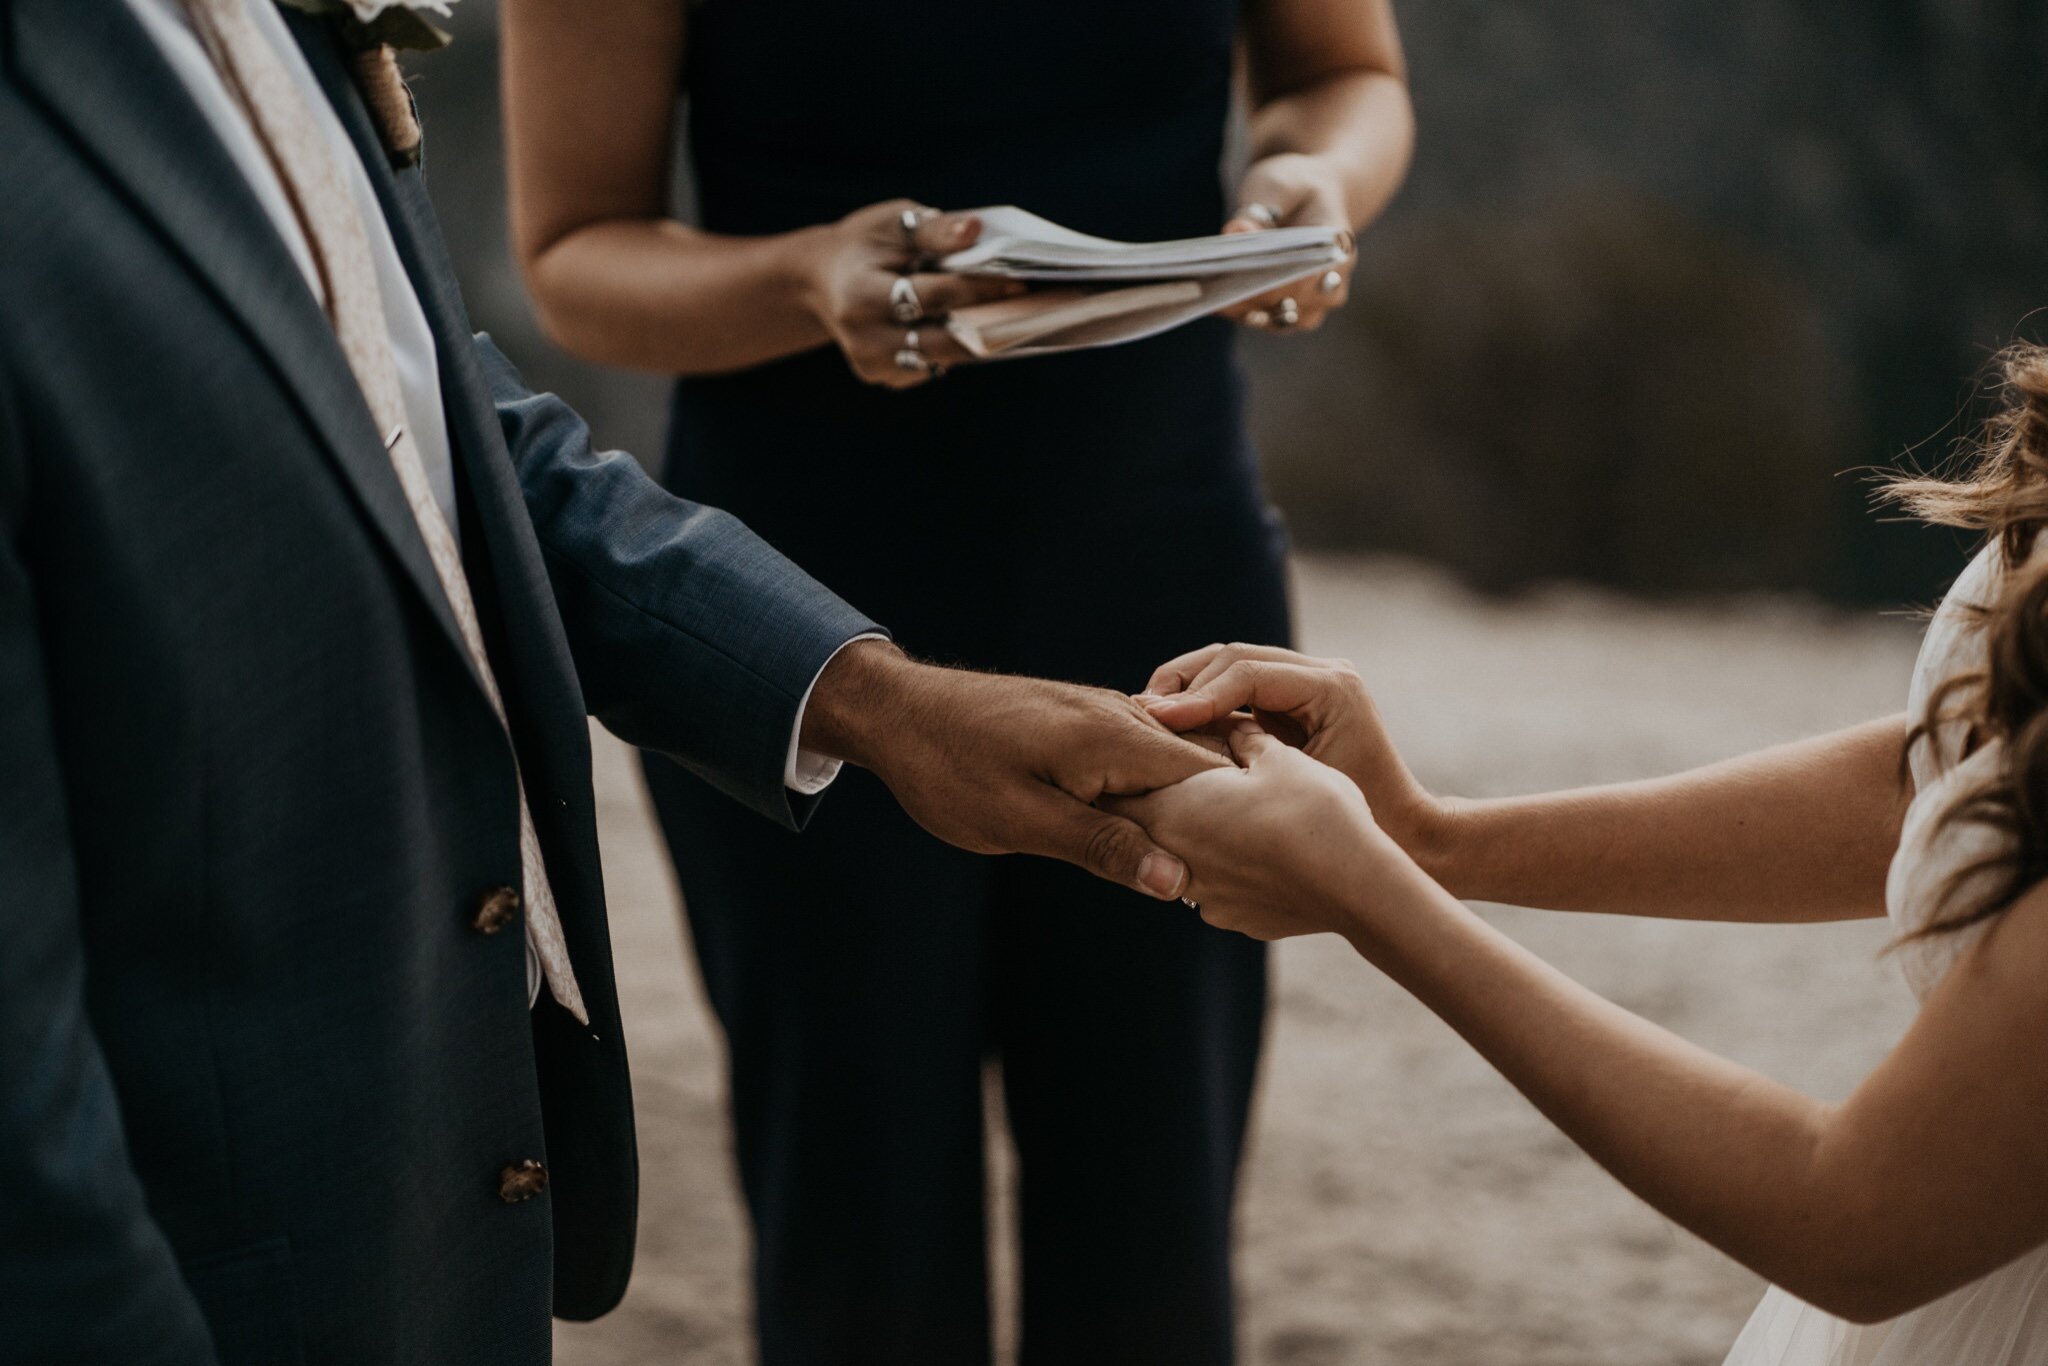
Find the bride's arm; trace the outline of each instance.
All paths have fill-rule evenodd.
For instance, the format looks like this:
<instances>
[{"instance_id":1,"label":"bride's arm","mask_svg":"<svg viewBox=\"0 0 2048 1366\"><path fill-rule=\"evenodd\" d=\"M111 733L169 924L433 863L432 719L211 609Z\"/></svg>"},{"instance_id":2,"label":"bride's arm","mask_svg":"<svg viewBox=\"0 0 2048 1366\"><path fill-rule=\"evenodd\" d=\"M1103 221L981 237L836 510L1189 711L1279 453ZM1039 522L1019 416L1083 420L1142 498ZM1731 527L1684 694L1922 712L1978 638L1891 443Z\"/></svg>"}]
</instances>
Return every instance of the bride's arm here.
<instances>
[{"instance_id":1,"label":"bride's arm","mask_svg":"<svg viewBox=\"0 0 2048 1366\"><path fill-rule=\"evenodd\" d=\"M2048 1026L2048 886L2034 888L1949 974L1902 1042L1844 1104L1829 1107L1699 1049L1581 988L1469 912L1374 827L1354 788L1263 736L1238 742L1254 749L1246 772L1219 771L1125 806L1163 846L1187 856L1205 919L1266 938L1333 929L1452 1026L1563 1131L1641 1198L1753 1270L1821 1308L1861 1322L1887 1318L1941 1295L2048 1239L2048 1053L2035 1045Z\"/></svg>"},{"instance_id":2,"label":"bride's arm","mask_svg":"<svg viewBox=\"0 0 2048 1366\"><path fill-rule=\"evenodd\" d=\"M1461 897L1554 909L1782 923L1882 916L1888 864L1898 841L1907 795L1900 776L1907 723L1901 714L1667 777L1533 796L1449 802L1416 850L1424 867Z\"/></svg>"},{"instance_id":3,"label":"bride's arm","mask_svg":"<svg viewBox=\"0 0 2048 1366\"><path fill-rule=\"evenodd\" d=\"M1310 753L1350 775L1371 802L1377 822L1430 874L1460 897L1544 908L1698 919L1789 922L1882 916L1885 878L1908 798L1902 766L1907 721L1899 715L1660 779L1489 801L1437 798L1417 783L1389 739L1369 695L1348 664L1259 647L1213 646L1165 665L1152 679L1153 715L1177 729L1191 729L1246 706L1291 719Z\"/></svg>"}]
</instances>

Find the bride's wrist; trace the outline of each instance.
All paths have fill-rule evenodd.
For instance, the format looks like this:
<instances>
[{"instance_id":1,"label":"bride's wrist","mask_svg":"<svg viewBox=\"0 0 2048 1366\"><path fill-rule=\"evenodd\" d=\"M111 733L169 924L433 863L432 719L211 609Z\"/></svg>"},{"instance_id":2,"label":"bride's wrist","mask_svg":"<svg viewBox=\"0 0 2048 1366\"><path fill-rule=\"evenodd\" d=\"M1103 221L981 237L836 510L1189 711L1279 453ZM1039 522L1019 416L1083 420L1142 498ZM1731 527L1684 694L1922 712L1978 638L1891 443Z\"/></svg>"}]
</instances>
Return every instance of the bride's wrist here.
<instances>
[{"instance_id":1,"label":"bride's wrist","mask_svg":"<svg viewBox=\"0 0 2048 1366\"><path fill-rule=\"evenodd\" d=\"M1439 797L1424 793L1413 805L1397 841L1419 868L1433 880L1449 889L1458 882L1463 844L1465 804L1459 798Z\"/></svg>"},{"instance_id":2,"label":"bride's wrist","mask_svg":"<svg viewBox=\"0 0 2048 1366\"><path fill-rule=\"evenodd\" d=\"M1412 869L1412 860L1391 837L1368 819L1363 819L1359 831L1344 840L1341 857L1313 860L1318 867L1300 890L1321 907L1315 918L1323 926L1355 941L1360 934L1370 934L1381 911L1386 887L1402 879L1402 864Z\"/></svg>"},{"instance_id":3,"label":"bride's wrist","mask_svg":"<svg viewBox=\"0 0 2048 1366\"><path fill-rule=\"evenodd\" d=\"M1445 894L1441 884L1391 837L1381 832L1360 850L1357 873L1350 879L1338 932L1363 956L1377 962L1401 921L1427 912L1430 899Z\"/></svg>"}]
</instances>

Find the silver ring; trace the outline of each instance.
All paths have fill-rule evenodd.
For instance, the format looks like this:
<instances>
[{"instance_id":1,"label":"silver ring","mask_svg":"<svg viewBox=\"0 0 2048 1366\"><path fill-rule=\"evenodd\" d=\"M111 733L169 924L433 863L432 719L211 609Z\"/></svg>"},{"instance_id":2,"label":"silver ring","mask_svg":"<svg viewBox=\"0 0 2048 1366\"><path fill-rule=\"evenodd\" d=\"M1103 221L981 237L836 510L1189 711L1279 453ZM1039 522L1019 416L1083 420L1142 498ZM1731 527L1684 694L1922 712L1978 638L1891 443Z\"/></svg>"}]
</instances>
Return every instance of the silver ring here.
<instances>
[{"instance_id":1,"label":"silver ring","mask_svg":"<svg viewBox=\"0 0 2048 1366\"><path fill-rule=\"evenodd\" d=\"M1297 302L1291 295L1281 298L1276 306L1273 317L1273 325L1279 329L1287 329L1298 325L1300 318L1300 310Z\"/></svg>"},{"instance_id":2,"label":"silver ring","mask_svg":"<svg viewBox=\"0 0 2048 1366\"><path fill-rule=\"evenodd\" d=\"M900 369L920 374L930 374L931 363L921 350L918 331L913 328L906 332L903 346L894 354L894 363Z\"/></svg>"},{"instance_id":3,"label":"silver ring","mask_svg":"<svg viewBox=\"0 0 2048 1366\"><path fill-rule=\"evenodd\" d=\"M1344 277L1340 270L1333 269L1326 272L1318 281L1318 289L1325 294L1335 294L1343 287Z\"/></svg>"},{"instance_id":4,"label":"silver ring","mask_svg":"<svg viewBox=\"0 0 2048 1366\"><path fill-rule=\"evenodd\" d=\"M889 293L889 301L892 317L899 323L907 325L916 323L924 318L925 310L909 275L899 275L892 282Z\"/></svg>"},{"instance_id":5,"label":"silver ring","mask_svg":"<svg viewBox=\"0 0 2048 1366\"><path fill-rule=\"evenodd\" d=\"M1249 219L1263 228L1272 228L1278 226L1279 216L1273 208L1261 202L1254 201L1242 205L1237 212L1237 217Z\"/></svg>"},{"instance_id":6,"label":"silver ring","mask_svg":"<svg viewBox=\"0 0 2048 1366\"><path fill-rule=\"evenodd\" d=\"M913 207L902 210L899 216L899 225L907 245L914 250L917 245L916 238L928 211Z\"/></svg>"},{"instance_id":7,"label":"silver ring","mask_svg":"<svg viewBox=\"0 0 2048 1366\"><path fill-rule=\"evenodd\" d=\"M1201 904L1192 898L1184 896L1179 899L1183 905L1189 909L1199 913Z\"/></svg>"}]
</instances>

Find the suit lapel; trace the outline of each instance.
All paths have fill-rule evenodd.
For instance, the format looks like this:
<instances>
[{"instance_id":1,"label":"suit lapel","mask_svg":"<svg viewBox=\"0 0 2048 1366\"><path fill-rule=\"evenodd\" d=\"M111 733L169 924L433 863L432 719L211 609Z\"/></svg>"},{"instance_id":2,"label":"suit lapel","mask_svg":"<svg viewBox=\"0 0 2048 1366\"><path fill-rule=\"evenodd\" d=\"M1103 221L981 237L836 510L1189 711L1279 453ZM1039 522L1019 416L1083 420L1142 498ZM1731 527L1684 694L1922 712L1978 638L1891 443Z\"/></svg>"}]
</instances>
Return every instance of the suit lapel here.
<instances>
[{"instance_id":1,"label":"suit lapel","mask_svg":"<svg viewBox=\"0 0 2048 1366\"><path fill-rule=\"evenodd\" d=\"M508 453L452 267L418 169L394 173L359 93L344 68L330 33L317 23L288 15L295 34L363 160L435 340L451 442L475 516L464 528L465 554L488 556L502 641L492 645L509 707L529 723L521 735L523 762L548 776L540 783L587 785L590 760L581 691L520 485ZM600 1027L616 1029L616 998L609 939L604 918L587 913L601 902L601 889L593 888L591 899L569 894L569 883L557 878L563 926L580 985ZM544 834L580 843L585 830L539 801L534 814ZM592 846L577 865L595 868L598 859ZM571 865L550 863L559 874Z\"/></svg>"},{"instance_id":2,"label":"suit lapel","mask_svg":"<svg viewBox=\"0 0 2048 1366\"><path fill-rule=\"evenodd\" d=\"M496 410L476 355L476 343L442 239L417 168L394 174L377 132L326 28L301 16L287 16L300 44L362 159L435 341L451 444L475 511L477 526L465 528L465 547L478 536L489 558L499 598L499 615L515 675L531 688L542 679L579 697L573 663L552 614L552 591L531 533L525 502L506 452Z\"/></svg>"},{"instance_id":3,"label":"suit lapel","mask_svg":"<svg viewBox=\"0 0 2048 1366\"><path fill-rule=\"evenodd\" d=\"M301 408L360 505L454 648L468 665L455 622L405 498L346 359L297 266L241 174L148 35L120 0L13 0L15 62L20 77L146 216L158 227L244 329Z\"/></svg>"}]
</instances>

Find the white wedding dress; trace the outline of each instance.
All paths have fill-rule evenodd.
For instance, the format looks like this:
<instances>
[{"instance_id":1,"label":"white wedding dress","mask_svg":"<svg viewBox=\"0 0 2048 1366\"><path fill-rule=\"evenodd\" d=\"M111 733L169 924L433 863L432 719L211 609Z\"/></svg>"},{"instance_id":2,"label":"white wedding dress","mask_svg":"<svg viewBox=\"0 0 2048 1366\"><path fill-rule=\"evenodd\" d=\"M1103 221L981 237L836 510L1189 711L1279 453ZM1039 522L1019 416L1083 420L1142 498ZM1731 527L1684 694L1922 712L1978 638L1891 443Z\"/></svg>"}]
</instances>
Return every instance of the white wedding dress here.
<instances>
[{"instance_id":1,"label":"white wedding dress","mask_svg":"<svg viewBox=\"0 0 2048 1366\"><path fill-rule=\"evenodd\" d=\"M2048 1366L2048 1247L2042 1247L1968 1285L1895 1319L1871 1326L1856 1326L1797 1300L1776 1287L1770 1288L1731 1350L1723 1366ZM1912 931L1937 909L1937 898L1952 870L1995 848L1996 835L1981 825L1965 823L1938 829L1938 816L1955 794L1978 781L1997 760L1995 743L1958 762L1961 729L1952 726L1931 745L1916 745L1910 758L1915 791L1887 879L1887 910L1895 931ZM1995 546L1977 557L1954 586L1930 625L1911 681L1909 715L1922 717L1932 691L1948 677L1983 666L1983 638L1960 607L1988 603L2002 571ZM1981 927L1902 946L1897 956L1915 996L1923 999L1981 931ZM2037 1046L2036 1041L2016 1041L2015 1047Z\"/></svg>"}]
</instances>

